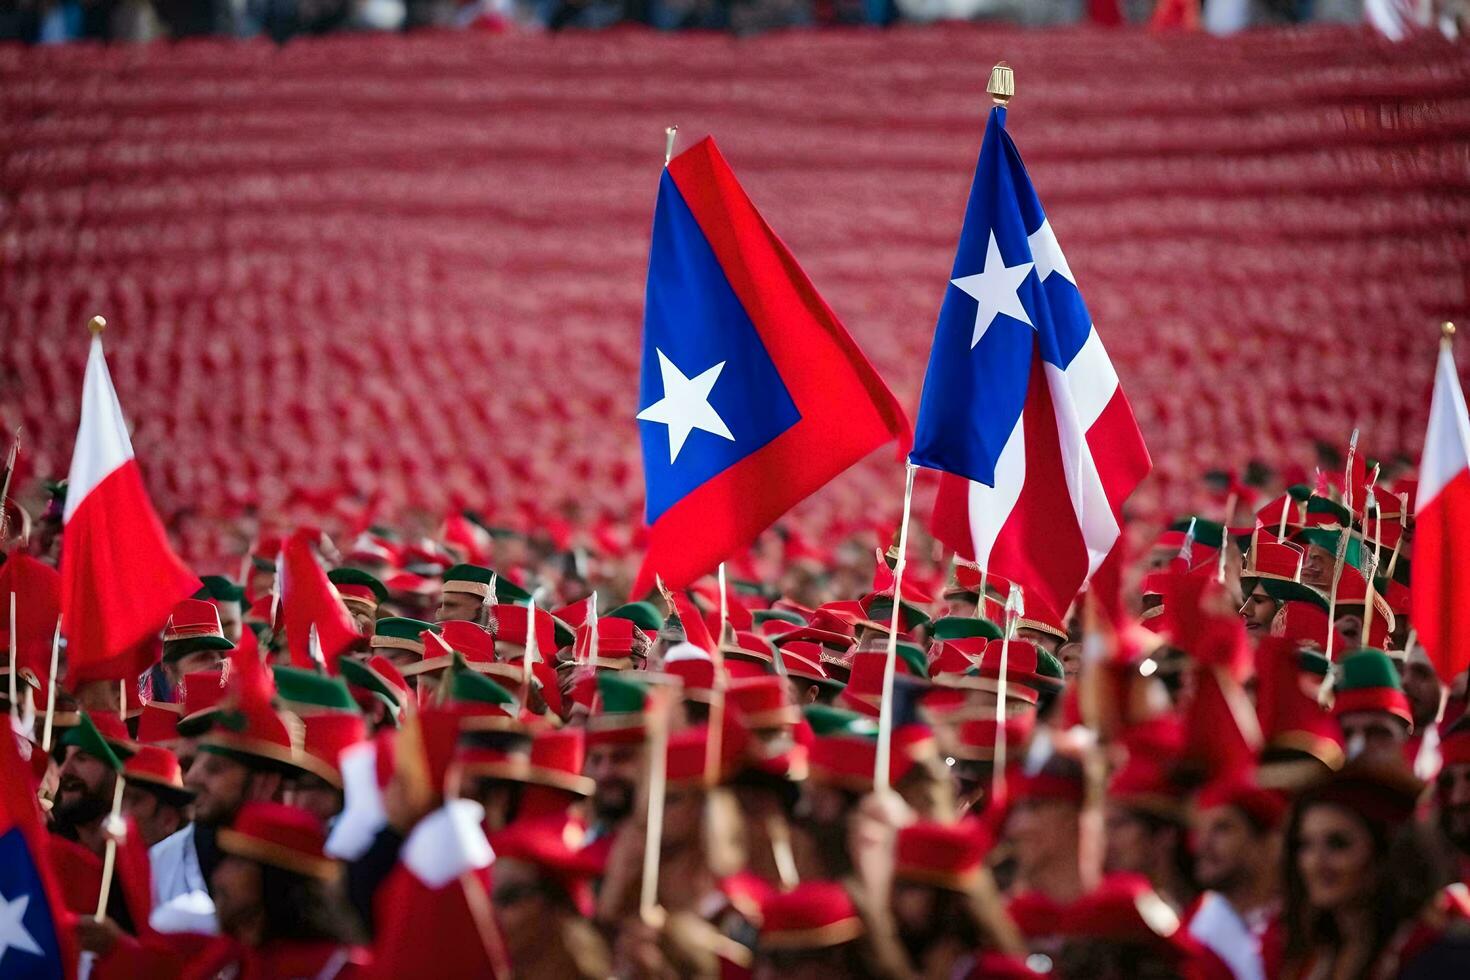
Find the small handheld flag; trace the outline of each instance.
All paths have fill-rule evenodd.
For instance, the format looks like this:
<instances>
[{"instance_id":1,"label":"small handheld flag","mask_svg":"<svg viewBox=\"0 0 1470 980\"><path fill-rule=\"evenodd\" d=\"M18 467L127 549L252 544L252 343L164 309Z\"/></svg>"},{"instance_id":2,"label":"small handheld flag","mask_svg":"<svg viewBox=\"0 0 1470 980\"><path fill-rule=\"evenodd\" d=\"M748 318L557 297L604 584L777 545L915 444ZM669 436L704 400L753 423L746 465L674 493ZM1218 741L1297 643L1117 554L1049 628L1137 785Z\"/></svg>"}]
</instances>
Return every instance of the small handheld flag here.
<instances>
[{"instance_id":1,"label":"small handheld flag","mask_svg":"<svg viewBox=\"0 0 1470 980\"><path fill-rule=\"evenodd\" d=\"M745 193L711 139L706 138L670 161L661 178L656 206L646 296L639 409L649 531L649 548L632 592L646 594L658 573L671 589L681 589L745 547L782 514L877 447L895 437L907 444L908 423L898 402Z\"/></svg>"},{"instance_id":2,"label":"small handheld flag","mask_svg":"<svg viewBox=\"0 0 1470 980\"><path fill-rule=\"evenodd\" d=\"M1104 559L1119 536L1122 503L1152 467L1140 433L1065 256L1005 125L1007 109L998 104L990 112L950 280L945 292L923 388L911 463L943 471L931 528L944 543L985 568L1021 584L1038 604L1064 613L1081 586ZM992 90L999 104L1011 93Z\"/></svg>"}]
</instances>

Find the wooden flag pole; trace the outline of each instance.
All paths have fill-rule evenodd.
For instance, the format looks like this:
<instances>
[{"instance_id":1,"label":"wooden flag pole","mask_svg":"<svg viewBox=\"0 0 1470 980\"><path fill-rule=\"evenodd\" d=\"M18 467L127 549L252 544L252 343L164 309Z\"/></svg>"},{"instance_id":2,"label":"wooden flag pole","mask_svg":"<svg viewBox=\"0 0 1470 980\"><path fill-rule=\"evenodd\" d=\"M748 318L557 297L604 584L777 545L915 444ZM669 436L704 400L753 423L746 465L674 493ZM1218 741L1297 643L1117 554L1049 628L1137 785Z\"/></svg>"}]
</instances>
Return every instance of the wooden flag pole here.
<instances>
[{"instance_id":1,"label":"wooden flag pole","mask_svg":"<svg viewBox=\"0 0 1470 980\"><path fill-rule=\"evenodd\" d=\"M899 541L899 554L894 569L894 583L890 624L881 693L878 740L876 750L874 781L874 792L885 793L890 789L889 779L893 720L893 693L897 647L897 639L901 602L901 586L906 564L907 544L914 480L917 467L911 463L905 463L905 485Z\"/></svg>"},{"instance_id":2,"label":"wooden flag pole","mask_svg":"<svg viewBox=\"0 0 1470 980\"><path fill-rule=\"evenodd\" d=\"M8 655L9 663L8 695L13 717L18 710L17 673L17 637L16 614L16 594L12 589L9 593L9 635L8 639L9 647Z\"/></svg>"},{"instance_id":3,"label":"wooden flag pole","mask_svg":"<svg viewBox=\"0 0 1470 980\"><path fill-rule=\"evenodd\" d=\"M115 785L111 811L104 824L106 839L101 884L97 908L94 918L96 922L102 922L106 917L106 910L109 899L116 856L118 837L127 831L121 815L125 780L121 772L116 772Z\"/></svg>"},{"instance_id":4,"label":"wooden flag pole","mask_svg":"<svg viewBox=\"0 0 1470 980\"><path fill-rule=\"evenodd\" d=\"M5 502L9 497L9 492L16 464L21 439L22 427L17 427L14 440L7 457L3 485L0 485L0 542L4 541L8 533L8 510L5 506Z\"/></svg>"},{"instance_id":5,"label":"wooden flag pole","mask_svg":"<svg viewBox=\"0 0 1470 980\"><path fill-rule=\"evenodd\" d=\"M52 642L45 720L44 718L42 749L49 754L51 750L54 712L57 681L57 675L59 664L59 645L61 634L62 619L59 614Z\"/></svg>"},{"instance_id":6,"label":"wooden flag pole","mask_svg":"<svg viewBox=\"0 0 1470 980\"><path fill-rule=\"evenodd\" d=\"M1350 526L1340 530L1340 538L1335 552L1334 567L1329 596L1328 627L1325 655L1329 665L1333 660L1337 595L1352 531ZM1329 672L1329 682L1331 677Z\"/></svg>"},{"instance_id":7,"label":"wooden flag pole","mask_svg":"<svg viewBox=\"0 0 1470 980\"><path fill-rule=\"evenodd\" d=\"M1400 548L1407 528L1408 510L1408 492L1400 492L1397 496L1400 503L1399 525L1401 529L1391 553L1386 573L1386 578L1393 579L1400 552Z\"/></svg>"},{"instance_id":8,"label":"wooden flag pole","mask_svg":"<svg viewBox=\"0 0 1470 980\"><path fill-rule=\"evenodd\" d=\"M647 925L656 929L662 925L658 907L658 884L667 778L668 719L666 713L664 691L655 687L648 695L656 701L648 715L650 731L649 748L650 756L646 816L646 827L639 906L640 918Z\"/></svg>"},{"instance_id":9,"label":"wooden flag pole","mask_svg":"<svg viewBox=\"0 0 1470 980\"><path fill-rule=\"evenodd\" d=\"M520 691L520 705L522 712L529 709L529 696L531 688L532 667L533 659L538 653L535 616L536 610L535 599L534 595L527 599L527 614L528 618L526 644L524 651Z\"/></svg>"},{"instance_id":10,"label":"wooden flag pole","mask_svg":"<svg viewBox=\"0 0 1470 980\"><path fill-rule=\"evenodd\" d=\"M595 670L599 649L599 640L598 631L599 621L597 593L594 589L589 599L588 614L584 621L588 627L589 637L584 656L585 658L584 667L589 667Z\"/></svg>"},{"instance_id":11,"label":"wooden flag pole","mask_svg":"<svg viewBox=\"0 0 1470 980\"><path fill-rule=\"evenodd\" d=\"M1005 610L996 699L996 733L994 746L992 780L992 800L1001 798L1004 792L1005 776L1007 764L1006 714L1005 705L1008 683L1008 647L1016 629L1017 622L1024 610L1024 600L1019 586L1012 583L1005 605Z\"/></svg>"},{"instance_id":12,"label":"wooden flag pole","mask_svg":"<svg viewBox=\"0 0 1470 980\"><path fill-rule=\"evenodd\" d=\"M717 579L719 591L719 609L720 613L719 628L719 635L716 642L717 647L725 642L726 632L729 625L726 577L726 564L722 561L717 568Z\"/></svg>"}]
</instances>

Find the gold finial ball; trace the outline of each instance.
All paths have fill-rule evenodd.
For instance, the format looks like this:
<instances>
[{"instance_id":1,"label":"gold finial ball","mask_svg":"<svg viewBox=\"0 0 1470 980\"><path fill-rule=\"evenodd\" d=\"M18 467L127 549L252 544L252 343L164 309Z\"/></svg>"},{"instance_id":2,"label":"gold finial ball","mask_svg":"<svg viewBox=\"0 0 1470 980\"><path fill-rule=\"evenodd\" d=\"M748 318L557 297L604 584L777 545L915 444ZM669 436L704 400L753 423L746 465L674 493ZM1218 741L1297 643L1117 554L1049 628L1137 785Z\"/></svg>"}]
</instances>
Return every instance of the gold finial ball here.
<instances>
[{"instance_id":1,"label":"gold finial ball","mask_svg":"<svg viewBox=\"0 0 1470 980\"><path fill-rule=\"evenodd\" d=\"M1452 338L1455 334L1456 330L1455 323L1448 321L1444 321L1440 327L1442 336L1446 338Z\"/></svg>"},{"instance_id":2,"label":"gold finial ball","mask_svg":"<svg viewBox=\"0 0 1470 980\"><path fill-rule=\"evenodd\" d=\"M992 68L986 91L991 95L994 103L1003 106L1014 96L1014 73L1011 67L1005 62L1001 61Z\"/></svg>"},{"instance_id":3,"label":"gold finial ball","mask_svg":"<svg viewBox=\"0 0 1470 980\"><path fill-rule=\"evenodd\" d=\"M95 315L89 320L87 325L90 332L94 335L100 335L106 328L107 322L103 316L99 315Z\"/></svg>"}]
</instances>

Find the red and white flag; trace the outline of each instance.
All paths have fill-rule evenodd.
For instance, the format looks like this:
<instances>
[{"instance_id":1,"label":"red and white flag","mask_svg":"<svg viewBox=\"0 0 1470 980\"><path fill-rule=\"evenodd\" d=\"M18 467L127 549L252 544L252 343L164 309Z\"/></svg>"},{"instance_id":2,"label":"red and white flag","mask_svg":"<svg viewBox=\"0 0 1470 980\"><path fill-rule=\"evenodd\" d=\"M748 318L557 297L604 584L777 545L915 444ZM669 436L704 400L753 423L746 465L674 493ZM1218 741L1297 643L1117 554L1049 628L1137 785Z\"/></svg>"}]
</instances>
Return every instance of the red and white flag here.
<instances>
[{"instance_id":1,"label":"red and white flag","mask_svg":"<svg viewBox=\"0 0 1470 980\"><path fill-rule=\"evenodd\" d=\"M70 671L122 658L163 626L176 602L197 592L201 583L175 554L146 493L122 413L105 360L100 336L93 336L85 373L80 421L69 477L64 517L61 605ZM129 657L119 662L119 676L133 676Z\"/></svg>"},{"instance_id":2,"label":"red and white flag","mask_svg":"<svg viewBox=\"0 0 1470 980\"><path fill-rule=\"evenodd\" d=\"M1415 546L1412 573L1412 620L1422 644L1445 684L1470 666L1470 418L1456 369L1452 346L1447 339L1442 345L1437 364L1428 427L1421 461L1415 515Z\"/></svg>"}]
</instances>

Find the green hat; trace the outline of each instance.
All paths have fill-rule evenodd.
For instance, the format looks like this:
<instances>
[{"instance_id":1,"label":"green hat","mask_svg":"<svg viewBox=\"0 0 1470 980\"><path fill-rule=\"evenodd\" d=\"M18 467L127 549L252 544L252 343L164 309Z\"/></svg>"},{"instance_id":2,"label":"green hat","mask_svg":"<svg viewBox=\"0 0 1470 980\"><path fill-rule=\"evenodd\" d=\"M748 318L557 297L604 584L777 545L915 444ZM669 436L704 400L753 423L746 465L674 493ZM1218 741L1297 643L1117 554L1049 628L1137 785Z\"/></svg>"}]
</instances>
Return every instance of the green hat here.
<instances>
[{"instance_id":1,"label":"green hat","mask_svg":"<svg viewBox=\"0 0 1470 980\"><path fill-rule=\"evenodd\" d=\"M1169 526L1169 530L1187 533L1192 521L1194 525L1194 540L1201 545L1218 550L1224 541L1224 525L1219 522L1205 519L1197 516L1187 516L1175 521Z\"/></svg>"},{"instance_id":2,"label":"green hat","mask_svg":"<svg viewBox=\"0 0 1470 980\"><path fill-rule=\"evenodd\" d=\"M896 656L901 659L909 666L911 674L916 677L923 678L928 678L928 664L927 657L922 647L915 644L899 641L896 645Z\"/></svg>"},{"instance_id":3,"label":"green hat","mask_svg":"<svg viewBox=\"0 0 1470 980\"><path fill-rule=\"evenodd\" d=\"M946 616L933 621L931 625L931 633L934 640L951 640L975 637L982 637L988 640L1004 638L1000 627L989 619L976 617Z\"/></svg>"},{"instance_id":4,"label":"green hat","mask_svg":"<svg viewBox=\"0 0 1470 980\"><path fill-rule=\"evenodd\" d=\"M239 603L244 604L244 588L226 577L217 575L205 575L201 577L202 587L193 597L199 599Z\"/></svg>"},{"instance_id":5,"label":"green hat","mask_svg":"<svg viewBox=\"0 0 1470 980\"><path fill-rule=\"evenodd\" d=\"M345 680L305 669L280 666L273 670L278 696L285 705L300 716L328 711L346 711L356 713L358 709Z\"/></svg>"},{"instance_id":6,"label":"green hat","mask_svg":"<svg viewBox=\"0 0 1470 980\"><path fill-rule=\"evenodd\" d=\"M352 687L358 687L368 692L388 707L390 721L396 725L402 705L402 691L392 684L369 663L349 657L343 657L338 660L339 675Z\"/></svg>"},{"instance_id":7,"label":"green hat","mask_svg":"<svg viewBox=\"0 0 1470 980\"><path fill-rule=\"evenodd\" d=\"M342 586L356 587L356 590L367 589L379 605L387 601L389 597L388 591L379 579L368 573L356 568L345 567L329 570L326 577L333 585L337 586L344 599L353 598L352 591L343 591Z\"/></svg>"},{"instance_id":8,"label":"green hat","mask_svg":"<svg viewBox=\"0 0 1470 980\"><path fill-rule=\"evenodd\" d=\"M873 719L853 711L828 705L816 704L808 704L803 709L804 716L816 737L848 736L872 738L876 737L877 729Z\"/></svg>"},{"instance_id":9,"label":"green hat","mask_svg":"<svg viewBox=\"0 0 1470 980\"><path fill-rule=\"evenodd\" d=\"M426 630L440 632L440 626L423 621L404 617L388 617L376 621L370 643L371 648L387 648L408 650L422 656L424 652L424 645L419 634Z\"/></svg>"},{"instance_id":10,"label":"green hat","mask_svg":"<svg viewBox=\"0 0 1470 980\"><path fill-rule=\"evenodd\" d=\"M1247 597L1257 587L1261 588L1269 597L1278 602L1295 601L1307 602L1317 606L1324 612L1329 611L1329 601L1327 596L1318 590L1305 584L1289 580L1263 577L1243 577L1242 581ZM1246 587L1247 582L1254 582L1252 586Z\"/></svg>"},{"instance_id":11,"label":"green hat","mask_svg":"<svg viewBox=\"0 0 1470 980\"><path fill-rule=\"evenodd\" d=\"M901 614L899 624L900 631L907 632L928 625L931 619L921 608L907 601L900 601ZM891 620L893 610L892 597L883 595L873 595L865 606L868 618L887 627Z\"/></svg>"},{"instance_id":12,"label":"green hat","mask_svg":"<svg viewBox=\"0 0 1470 980\"><path fill-rule=\"evenodd\" d=\"M61 736L60 743L65 746L73 746L105 763L116 772L121 772L123 768L122 760L132 756L134 751L126 740L120 740L115 733L112 738L105 737L99 730L90 713L84 710L80 714L79 723Z\"/></svg>"},{"instance_id":13,"label":"green hat","mask_svg":"<svg viewBox=\"0 0 1470 980\"><path fill-rule=\"evenodd\" d=\"M1327 498L1313 495L1306 500L1306 513L1311 514L1325 514L1331 516L1341 528L1351 526L1352 520L1351 515L1347 508Z\"/></svg>"},{"instance_id":14,"label":"green hat","mask_svg":"<svg viewBox=\"0 0 1470 980\"><path fill-rule=\"evenodd\" d=\"M458 657L449 674L449 696L452 701L510 708L513 713L516 702L515 696L500 684L483 674L464 667L463 662Z\"/></svg>"},{"instance_id":15,"label":"green hat","mask_svg":"<svg viewBox=\"0 0 1470 980\"><path fill-rule=\"evenodd\" d=\"M1314 545L1335 556L1343 530L1318 527L1309 527L1301 530L1292 536L1292 540L1301 544ZM1349 539L1345 555L1345 564L1361 570L1362 565L1361 540L1353 534Z\"/></svg>"},{"instance_id":16,"label":"green hat","mask_svg":"<svg viewBox=\"0 0 1470 980\"><path fill-rule=\"evenodd\" d=\"M752 611L752 625L757 628L767 621L782 621L799 627L807 625L807 620L798 613L789 610L779 609Z\"/></svg>"},{"instance_id":17,"label":"green hat","mask_svg":"<svg viewBox=\"0 0 1470 980\"><path fill-rule=\"evenodd\" d=\"M465 563L450 566L443 574L443 591L472 594L484 599L489 597L492 579L495 586L497 603L523 602L530 598L530 594L504 577L499 576L491 568Z\"/></svg>"},{"instance_id":18,"label":"green hat","mask_svg":"<svg viewBox=\"0 0 1470 980\"><path fill-rule=\"evenodd\" d=\"M1334 694L1333 713L1337 715L1359 711L1382 711L1399 718L1412 728L1412 712L1403 690L1397 667L1383 650L1364 648L1353 651L1345 656L1339 665L1340 675Z\"/></svg>"},{"instance_id":19,"label":"green hat","mask_svg":"<svg viewBox=\"0 0 1470 980\"><path fill-rule=\"evenodd\" d=\"M1043 648L1037 646L1037 662L1035 674L1039 679L1047 679L1053 682L1054 689L1060 691L1065 685L1065 669L1060 659Z\"/></svg>"},{"instance_id":20,"label":"green hat","mask_svg":"<svg viewBox=\"0 0 1470 980\"><path fill-rule=\"evenodd\" d=\"M653 604L645 601L636 601L623 604L605 615L609 618L618 618L630 620L647 634L653 635L664 627L664 618Z\"/></svg>"}]
</instances>

